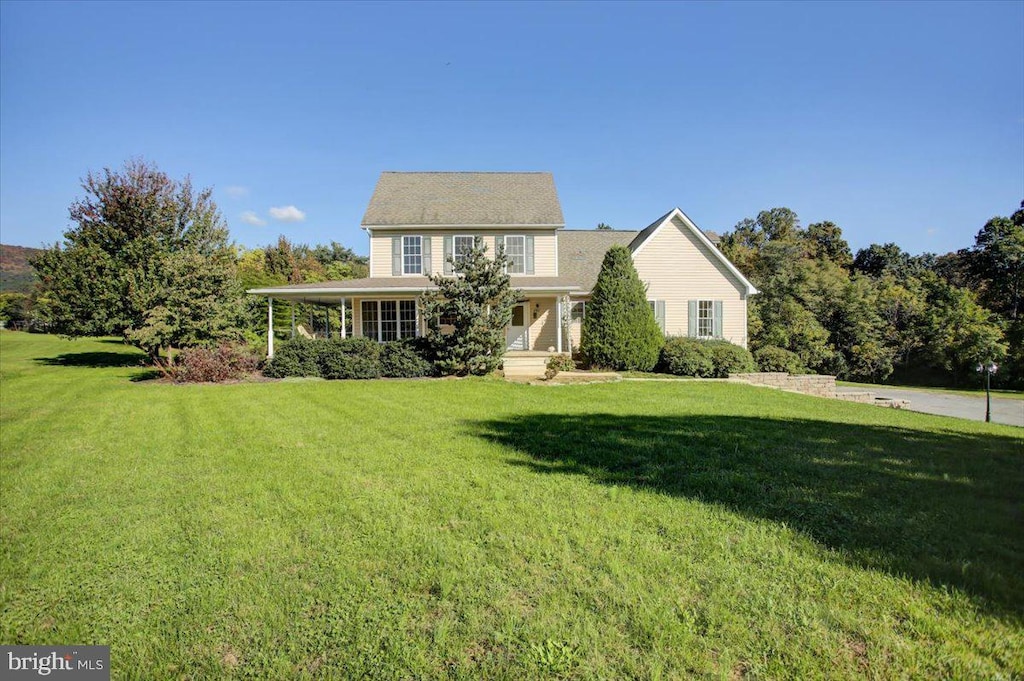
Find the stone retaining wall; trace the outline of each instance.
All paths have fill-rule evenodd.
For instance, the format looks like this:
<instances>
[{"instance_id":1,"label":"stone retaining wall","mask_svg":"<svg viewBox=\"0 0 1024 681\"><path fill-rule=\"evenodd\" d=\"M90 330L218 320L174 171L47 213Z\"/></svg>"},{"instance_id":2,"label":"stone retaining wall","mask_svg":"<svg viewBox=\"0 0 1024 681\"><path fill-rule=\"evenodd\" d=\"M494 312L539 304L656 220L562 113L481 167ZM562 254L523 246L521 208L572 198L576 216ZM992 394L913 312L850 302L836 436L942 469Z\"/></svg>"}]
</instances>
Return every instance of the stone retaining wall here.
<instances>
[{"instance_id":1,"label":"stone retaining wall","mask_svg":"<svg viewBox=\"0 0 1024 681\"><path fill-rule=\"evenodd\" d=\"M782 372L758 372L752 373L730 374L730 378L757 385L763 385L823 397L836 397L836 376L818 375L792 375Z\"/></svg>"}]
</instances>

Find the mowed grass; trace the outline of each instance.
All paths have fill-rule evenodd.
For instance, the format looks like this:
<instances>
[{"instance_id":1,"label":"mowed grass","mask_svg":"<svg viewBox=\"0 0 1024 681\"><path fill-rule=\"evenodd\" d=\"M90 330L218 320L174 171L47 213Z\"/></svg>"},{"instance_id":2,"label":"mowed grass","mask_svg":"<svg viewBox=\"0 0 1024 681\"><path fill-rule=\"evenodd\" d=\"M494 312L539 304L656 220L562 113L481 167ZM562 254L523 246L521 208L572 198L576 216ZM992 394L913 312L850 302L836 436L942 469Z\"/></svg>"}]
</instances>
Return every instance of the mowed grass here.
<instances>
[{"instance_id":1,"label":"mowed grass","mask_svg":"<svg viewBox=\"0 0 1024 681\"><path fill-rule=\"evenodd\" d=\"M110 643L114 678L408 678L1016 678L1024 672L1024 443L1017 429L712 382L647 382L549 387L480 380L341 382L297 381L191 386L145 381L135 353L111 341L74 341L6 332L0 335L0 642L17 644Z\"/></svg>"}]
</instances>

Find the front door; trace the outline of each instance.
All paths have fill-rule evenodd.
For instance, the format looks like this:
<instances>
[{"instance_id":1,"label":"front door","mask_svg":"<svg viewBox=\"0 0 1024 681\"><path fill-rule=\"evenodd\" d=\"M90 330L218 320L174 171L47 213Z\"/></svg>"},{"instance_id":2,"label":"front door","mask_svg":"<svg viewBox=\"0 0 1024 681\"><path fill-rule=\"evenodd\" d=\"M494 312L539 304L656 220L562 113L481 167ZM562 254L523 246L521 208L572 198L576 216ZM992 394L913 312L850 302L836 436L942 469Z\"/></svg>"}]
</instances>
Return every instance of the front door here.
<instances>
[{"instance_id":1,"label":"front door","mask_svg":"<svg viewBox=\"0 0 1024 681\"><path fill-rule=\"evenodd\" d=\"M508 350L528 350L529 345L528 336L527 313L527 307L525 304L517 305L513 308L511 325L508 328L506 337Z\"/></svg>"}]
</instances>

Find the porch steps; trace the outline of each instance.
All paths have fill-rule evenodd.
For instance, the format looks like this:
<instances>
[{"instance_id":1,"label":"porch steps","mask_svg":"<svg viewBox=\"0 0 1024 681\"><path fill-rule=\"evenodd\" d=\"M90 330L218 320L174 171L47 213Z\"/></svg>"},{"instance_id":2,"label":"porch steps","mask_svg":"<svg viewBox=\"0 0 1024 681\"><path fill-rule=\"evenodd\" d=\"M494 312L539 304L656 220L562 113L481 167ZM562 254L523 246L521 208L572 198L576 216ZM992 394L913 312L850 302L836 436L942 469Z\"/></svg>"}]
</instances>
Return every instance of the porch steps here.
<instances>
[{"instance_id":1,"label":"porch steps","mask_svg":"<svg viewBox=\"0 0 1024 681\"><path fill-rule=\"evenodd\" d=\"M505 355L503 361L503 369L505 378L515 380L530 380L540 378L544 378L550 353L536 352L510 352Z\"/></svg>"}]
</instances>

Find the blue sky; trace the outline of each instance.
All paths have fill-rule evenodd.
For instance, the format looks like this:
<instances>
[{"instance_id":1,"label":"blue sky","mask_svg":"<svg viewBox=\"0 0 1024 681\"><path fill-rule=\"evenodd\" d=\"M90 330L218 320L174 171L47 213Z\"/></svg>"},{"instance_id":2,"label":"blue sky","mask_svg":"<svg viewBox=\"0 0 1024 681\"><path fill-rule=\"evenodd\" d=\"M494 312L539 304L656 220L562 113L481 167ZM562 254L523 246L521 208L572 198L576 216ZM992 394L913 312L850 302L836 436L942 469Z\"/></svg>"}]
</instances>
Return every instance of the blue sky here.
<instances>
[{"instance_id":1,"label":"blue sky","mask_svg":"<svg viewBox=\"0 0 1024 681\"><path fill-rule=\"evenodd\" d=\"M127 158L142 156L177 178L189 174L199 186L211 186L235 240L250 247L275 241L279 233L308 244L335 240L366 254L368 240L358 226L378 175L382 170L547 170L554 173L568 227L592 228L599 222L636 230L677 205L704 228L722 231L765 208L787 205L805 224L828 219L840 225L853 248L894 240L912 253L966 248L988 217L1013 213L1024 195L1024 3L594 3L442 4L4 3L0 4L0 240L29 247L54 242L69 225L66 207L82 193L78 180L88 171L120 166Z\"/></svg>"}]
</instances>

